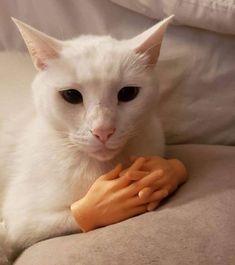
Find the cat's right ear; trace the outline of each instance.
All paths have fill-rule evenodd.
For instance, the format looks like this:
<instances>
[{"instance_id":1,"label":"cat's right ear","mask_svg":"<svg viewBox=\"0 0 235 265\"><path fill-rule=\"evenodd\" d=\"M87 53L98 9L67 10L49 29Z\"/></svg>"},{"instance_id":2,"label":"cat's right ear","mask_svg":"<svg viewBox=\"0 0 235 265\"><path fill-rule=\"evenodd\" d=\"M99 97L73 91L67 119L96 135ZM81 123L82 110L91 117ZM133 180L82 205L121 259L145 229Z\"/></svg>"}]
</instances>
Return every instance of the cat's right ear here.
<instances>
[{"instance_id":1,"label":"cat's right ear","mask_svg":"<svg viewBox=\"0 0 235 265\"><path fill-rule=\"evenodd\" d=\"M158 59L160 52L161 45L163 40L164 34L169 24L173 19L175 15L172 15L159 22L158 23L142 33L130 40L131 47L134 49L135 53L140 54L147 56L149 65L155 65Z\"/></svg>"},{"instance_id":2,"label":"cat's right ear","mask_svg":"<svg viewBox=\"0 0 235 265\"><path fill-rule=\"evenodd\" d=\"M35 67L39 70L44 70L47 66L47 64L48 60L58 58L63 45L62 41L60 41L49 36L39 31L28 25L17 19L13 18L12 19L18 28L25 42L33 61Z\"/></svg>"}]
</instances>

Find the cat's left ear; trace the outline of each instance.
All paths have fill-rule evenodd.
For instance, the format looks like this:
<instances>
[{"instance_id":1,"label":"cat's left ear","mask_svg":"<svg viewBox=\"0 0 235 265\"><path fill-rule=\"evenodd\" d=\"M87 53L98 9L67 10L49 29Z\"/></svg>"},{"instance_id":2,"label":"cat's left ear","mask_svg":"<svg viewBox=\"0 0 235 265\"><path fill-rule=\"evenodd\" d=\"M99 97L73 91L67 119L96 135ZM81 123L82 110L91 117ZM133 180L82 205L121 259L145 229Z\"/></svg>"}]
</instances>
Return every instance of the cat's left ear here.
<instances>
[{"instance_id":1,"label":"cat's left ear","mask_svg":"<svg viewBox=\"0 0 235 265\"><path fill-rule=\"evenodd\" d=\"M18 28L25 42L31 56L36 69L40 70L44 70L47 66L47 64L48 60L58 58L63 45L62 41L60 41L45 34L39 31L17 19L13 18L12 19Z\"/></svg>"},{"instance_id":2,"label":"cat's left ear","mask_svg":"<svg viewBox=\"0 0 235 265\"><path fill-rule=\"evenodd\" d=\"M172 15L161 21L149 29L145 31L131 40L132 46L133 47L135 52L139 54L145 54L148 58L148 64L151 65L155 65L158 59L160 52L161 45L163 38L165 32L169 24L173 19L174 15Z\"/></svg>"}]
</instances>

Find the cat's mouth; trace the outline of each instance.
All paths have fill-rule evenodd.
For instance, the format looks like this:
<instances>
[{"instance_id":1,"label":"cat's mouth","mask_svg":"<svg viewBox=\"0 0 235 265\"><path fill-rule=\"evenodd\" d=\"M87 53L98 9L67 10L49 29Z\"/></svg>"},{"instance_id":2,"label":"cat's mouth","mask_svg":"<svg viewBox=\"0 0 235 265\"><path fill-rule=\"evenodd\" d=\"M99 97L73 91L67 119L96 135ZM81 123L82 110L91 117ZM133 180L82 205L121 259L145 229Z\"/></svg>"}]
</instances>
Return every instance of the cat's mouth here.
<instances>
[{"instance_id":1,"label":"cat's mouth","mask_svg":"<svg viewBox=\"0 0 235 265\"><path fill-rule=\"evenodd\" d=\"M103 146L97 150L90 153L90 157L91 156L98 160L103 161L111 160L113 158L121 151L121 148L117 149L112 149L105 147L107 146Z\"/></svg>"}]
</instances>

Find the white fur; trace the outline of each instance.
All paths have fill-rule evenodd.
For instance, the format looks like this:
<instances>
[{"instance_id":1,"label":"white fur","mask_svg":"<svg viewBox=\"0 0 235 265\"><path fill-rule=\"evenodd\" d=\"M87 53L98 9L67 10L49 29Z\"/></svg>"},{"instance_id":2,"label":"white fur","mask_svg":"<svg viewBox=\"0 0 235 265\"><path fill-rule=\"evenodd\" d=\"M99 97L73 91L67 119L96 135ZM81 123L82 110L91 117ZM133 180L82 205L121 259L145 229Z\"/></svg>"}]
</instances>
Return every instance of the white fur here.
<instances>
[{"instance_id":1,"label":"white fur","mask_svg":"<svg viewBox=\"0 0 235 265\"><path fill-rule=\"evenodd\" d=\"M110 37L83 36L66 42L58 57L47 61L47 68L37 74L32 85L34 105L28 107L23 115L15 114L15 121L7 122L1 133L0 157L5 157L1 172L9 180L3 207L3 217L7 230L7 236L13 246L17 249L22 249L40 240L64 234L79 232L79 227L72 216L70 210L70 205L84 195L95 179L112 168L120 161L127 167L129 163L128 157L132 155L162 155L164 148L164 139L160 123L154 110L158 100L158 90L155 82L153 68L146 67L149 59L143 54L136 53L133 49L133 42L115 40ZM84 104L72 105L63 100L58 91L69 87L78 89L83 95ZM125 103L118 103L117 94L121 87L132 85L141 87L139 95L132 101ZM90 131L93 127L115 125L116 131L104 146Z\"/></svg>"}]
</instances>

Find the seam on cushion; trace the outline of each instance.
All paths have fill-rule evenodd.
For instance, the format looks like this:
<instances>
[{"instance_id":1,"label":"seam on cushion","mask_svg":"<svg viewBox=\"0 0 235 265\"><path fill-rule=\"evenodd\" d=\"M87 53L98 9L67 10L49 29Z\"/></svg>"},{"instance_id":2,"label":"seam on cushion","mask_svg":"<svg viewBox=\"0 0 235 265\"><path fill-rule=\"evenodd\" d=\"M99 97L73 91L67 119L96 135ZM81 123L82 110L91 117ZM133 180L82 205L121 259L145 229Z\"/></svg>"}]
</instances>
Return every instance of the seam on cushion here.
<instances>
[{"instance_id":1,"label":"seam on cushion","mask_svg":"<svg viewBox=\"0 0 235 265\"><path fill-rule=\"evenodd\" d=\"M210 0L208 4L196 2L191 0L181 0L180 4L183 4L184 1L185 3L197 6L201 6L212 10L220 9L221 10L229 10L227 9L235 10L235 0L231 0L228 5L228 3L227 0L221 0L216 2L212 0Z\"/></svg>"}]
</instances>

